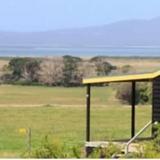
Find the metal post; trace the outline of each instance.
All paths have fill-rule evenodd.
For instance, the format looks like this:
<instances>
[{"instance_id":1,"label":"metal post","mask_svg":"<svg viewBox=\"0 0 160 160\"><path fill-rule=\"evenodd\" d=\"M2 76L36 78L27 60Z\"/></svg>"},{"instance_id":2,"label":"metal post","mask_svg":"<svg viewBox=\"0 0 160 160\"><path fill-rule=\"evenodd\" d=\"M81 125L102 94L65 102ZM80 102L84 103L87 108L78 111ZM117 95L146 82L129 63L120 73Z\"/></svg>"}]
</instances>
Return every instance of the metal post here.
<instances>
[{"instance_id":1,"label":"metal post","mask_svg":"<svg viewBox=\"0 0 160 160\"><path fill-rule=\"evenodd\" d=\"M151 114L152 118L152 123L154 124L154 116L153 117L154 111L154 89L155 81L153 79L152 84L152 116ZM155 131L154 125L153 125L152 124L151 133L151 137L155 137L155 133L154 135Z\"/></svg>"},{"instance_id":2,"label":"metal post","mask_svg":"<svg viewBox=\"0 0 160 160\"><path fill-rule=\"evenodd\" d=\"M86 141L90 141L90 98L91 94L90 91L91 93L91 88L90 84L87 84L87 88L86 101L86 108L87 106L86 111Z\"/></svg>"},{"instance_id":3,"label":"metal post","mask_svg":"<svg viewBox=\"0 0 160 160\"><path fill-rule=\"evenodd\" d=\"M136 95L136 82L134 81L132 81L132 92L131 96L132 94L131 99L132 106L131 113L131 137L134 137L135 133L135 109Z\"/></svg>"},{"instance_id":4,"label":"metal post","mask_svg":"<svg viewBox=\"0 0 160 160\"><path fill-rule=\"evenodd\" d=\"M30 159L31 153L31 128L28 128L28 147L29 157Z\"/></svg>"},{"instance_id":5,"label":"metal post","mask_svg":"<svg viewBox=\"0 0 160 160\"><path fill-rule=\"evenodd\" d=\"M157 129L155 124L159 123L157 121L157 116L156 118L155 114L157 111L157 107L159 107L159 103L157 103L157 98L158 94L157 90L159 90L159 84L155 83L158 82L155 80L157 79L153 80L152 85L152 126L151 133L151 137L155 138L157 135Z\"/></svg>"}]
</instances>

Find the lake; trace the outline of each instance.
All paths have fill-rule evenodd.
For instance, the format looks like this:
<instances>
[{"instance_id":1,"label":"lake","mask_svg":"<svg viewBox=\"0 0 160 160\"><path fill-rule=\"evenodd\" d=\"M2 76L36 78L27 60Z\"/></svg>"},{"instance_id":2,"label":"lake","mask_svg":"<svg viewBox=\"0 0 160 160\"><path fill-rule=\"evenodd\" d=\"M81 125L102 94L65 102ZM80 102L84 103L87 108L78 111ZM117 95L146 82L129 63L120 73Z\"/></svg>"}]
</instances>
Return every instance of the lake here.
<instances>
[{"instance_id":1,"label":"lake","mask_svg":"<svg viewBox=\"0 0 160 160\"><path fill-rule=\"evenodd\" d=\"M100 55L111 56L150 56L154 57L160 56L160 47L156 47L152 46L154 47L98 47L92 48L94 47L82 48L66 48L60 47L62 48L48 47L39 48L35 47L0 47L0 56L31 56L35 57L36 56L38 57L53 56L71 55L75 56L88 57Z\"/></svg>"}]
</instances>

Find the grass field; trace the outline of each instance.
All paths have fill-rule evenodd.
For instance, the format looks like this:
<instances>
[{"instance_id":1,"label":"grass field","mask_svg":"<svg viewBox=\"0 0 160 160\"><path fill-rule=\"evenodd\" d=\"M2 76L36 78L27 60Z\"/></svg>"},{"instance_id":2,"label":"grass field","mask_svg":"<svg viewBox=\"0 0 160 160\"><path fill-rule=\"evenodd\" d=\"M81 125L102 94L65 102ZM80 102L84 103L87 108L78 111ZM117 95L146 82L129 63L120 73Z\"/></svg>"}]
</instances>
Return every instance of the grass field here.
<instances>
[{"instance_id":1,"label":"grass field","mask_svg":"<svg viewBox=\"0 0 160 160\"><path fill-rule=\"evenodd\" d=\"M50 135L51 139L65 143L69 148L75 145L79 145L84 146L85 138L85 88L83 87L76 88L42 87L17 86L5 85L1 85L0 88L0 151L0 157L19 157L26 148L26 137L18 132L19 128L26 128L30 127L32 130L32 145L33 149L37 148L40 144L42 138L46 135ZM110 87L93 87L92 100L91 125L92 140L104 140L116 138L130 138L130 107L119 103L114 97L115 91ZM138 106L136 112L136 118L137 116L136 124L137 130L144 126L151 118L151 107L147 106ZM151 131L148 131L145 136L149 135Z\"/></svg>"},{"instance_id":2,"label":"grass field","mask_svg":"<svg viewBox=\"0 0 160 160\"><path fill-rule=\"evenodd\" d=\"M40 86L42 87L32 86L19 86L5 85L1 85L0 88L0 106L8 105L11 106L27 106L25 105L32 106L36 106L49 105L47 104L53 105L57 105L68 106L72 105L77 106L84 106L85 104L85 94L86 90L85 87L70 88L58 87L46 87ZM93 104L96 105L107 105L105 104L112 102L107 100L112 97L114 101L115 100L113 94L114 94L114 90L110 87L96 87L98 88L93 88Z\"/></svg>"}]
</instances>

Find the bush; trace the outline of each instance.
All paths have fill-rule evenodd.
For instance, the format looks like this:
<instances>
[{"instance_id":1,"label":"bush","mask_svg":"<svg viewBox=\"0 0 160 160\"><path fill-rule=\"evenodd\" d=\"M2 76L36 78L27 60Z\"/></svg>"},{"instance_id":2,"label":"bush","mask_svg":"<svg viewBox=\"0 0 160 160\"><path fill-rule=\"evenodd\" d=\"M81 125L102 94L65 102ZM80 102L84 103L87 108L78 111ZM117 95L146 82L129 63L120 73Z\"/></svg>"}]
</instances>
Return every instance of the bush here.
<instances>
[{"instance_id":1,"label":"bush","mask_svg":"<svg viewBox=\"0 0 160 160\"><path fill-rule=\"evenodd\" d=\"M67 158L67 153L64 152L64 146L58 142L51 143L48 138L48 136L45 136L45 137L42 141L40 148L39 148L34 151L33 150L32 157L37 158Z\"/></svg>"},{"instance_id":2,"label":"bush","mask_svg":"<svg viewBox=\"0 0 160 160\"><path fill-rule=\"evenodd\" d=\"M152 100L152 91L151 84L143 82L144 83L140 83L138 86L138 93L139 91L138 95L140 95L136 98L138 98L138 102L142 104L147 104L145 103L151 104Z\"/></svg>"},{"instance_id":3,"label":"bush","mask_svg":"<svg viewBox=\"0 0 160 160\"><path fill-rule=\"evenodd\" d=\"M136 104L140 103L141 104L151 103L152 98L151 87L148 83L140 83L138 84L137 82L136 89ZM131 104L132 101L131 100L132 93L131 90L131 83L125 83L121 84L117 87L116 98L118 98L122 103Z\"/></svg>"},{"instance_id":4,"label":"bush","mask_svg":"<svg viewBox=\"0 0 160 160\"><path fill-rule=\"evenodd\" d=\"M129 65L125 65L121 67L120 70L123 74L129 73L133 71L133 67Z\"/></svg>"},{"instance_id":5,"label":"bush","mask_svg":"<svg viewBox=\"0 0 160 160\"><path fill-rule=\"evenodd\" d=\"M122 83L124 84L120 84L117 89L116 95L116 99L117 97L122 103L127 104L131 104L132 102L131 95L132 97L131 87L131 83ZM136 97L136 105L138 103L137 98L137 95ZM137 94L138 96L138 91L136 88L136 96Z\"/></svg>"},{"instance_id":6,"label":"bush","mask_svg":"<svg viewBox=\"0 0 160 160\"><path fill-rule=\"evenodd\" d=\"M74 146L71 148L70 148L64 144L59 142L59 141L56 140L52 142L49 138L48 136L45 136L42 141L41 144L41 146L33 151L32 150L31 157L34 158L78 158L82 157L82 155L81 146ZM24 157L27 157L28 154L24 154L27 155Z\"/></svg>"}]
</instances>

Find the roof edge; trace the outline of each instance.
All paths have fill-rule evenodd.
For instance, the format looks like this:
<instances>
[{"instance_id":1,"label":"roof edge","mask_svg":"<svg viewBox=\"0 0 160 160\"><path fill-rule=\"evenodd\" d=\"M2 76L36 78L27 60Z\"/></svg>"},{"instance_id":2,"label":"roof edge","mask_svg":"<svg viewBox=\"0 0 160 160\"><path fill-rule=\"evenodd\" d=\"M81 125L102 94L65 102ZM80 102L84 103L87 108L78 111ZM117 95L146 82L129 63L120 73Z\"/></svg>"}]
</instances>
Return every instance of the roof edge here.
<instances>
[{"instance_id":1,"label":"roof edge","mask_svg":"<svg viewBox=\"0 0 160 160\"><path fill-rule=\"evenodd\" d=\"M88 78L84 78L82 82L84 84L92 84L103 83L118 82L124 82L135 81L146 80L150 80L155 78L159 76L160 76L160 71L155 72L149 73L137 74L123 75L119 76L121 75L115 76L108 76L102 77Z\"/></svg>"}]
</instances>

